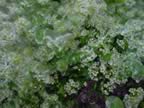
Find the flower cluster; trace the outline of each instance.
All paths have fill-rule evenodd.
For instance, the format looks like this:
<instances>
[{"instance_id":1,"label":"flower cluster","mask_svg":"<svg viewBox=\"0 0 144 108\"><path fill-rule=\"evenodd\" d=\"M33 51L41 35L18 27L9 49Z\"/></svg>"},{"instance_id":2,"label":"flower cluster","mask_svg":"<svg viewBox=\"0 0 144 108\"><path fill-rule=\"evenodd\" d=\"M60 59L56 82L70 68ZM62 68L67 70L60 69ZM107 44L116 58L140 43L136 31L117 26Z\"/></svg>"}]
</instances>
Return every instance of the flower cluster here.
<instances>
[{"instance_id":1,"label":"flower cluster","mask_svg":"<svg viewBox=\"0 0 144 108\"><path fill-rule=\"evenodd\" d=\"M129 95L125 95L124 99L125 105L127 108L138 108L139 103L143 100L144 96L144 92L142 88L138 88L136 89L132 88L129 90L130 94Z\"/></svg>"},{"instance_id":2,"label":"flower cluster","mask_svg":"<svg viewBox=\"0 0 144 108\"><path fill-rule=\"evenodd\" d=\"M81 89L79 87L79 85L80 87L79 82L75 82L71 79L69 79L69 83L68 81L64 87L65 91L70 95L72 94L76 94L79 89Z\"/></svg>"},{"instance_id":3,"label":"flower cluster","mask_svg":"<svg viewBox=\"0 0 144 108\"><path fill-rule=\"evenodd\" d=\"M144 38L144 0L19 0L0 0L0 107L5 108L72 108L70 107L79 108L135 108L144 107L143 103L144 99L143 93L144 85L144 46L143 42Z\"/></svg>"}]
</instances>

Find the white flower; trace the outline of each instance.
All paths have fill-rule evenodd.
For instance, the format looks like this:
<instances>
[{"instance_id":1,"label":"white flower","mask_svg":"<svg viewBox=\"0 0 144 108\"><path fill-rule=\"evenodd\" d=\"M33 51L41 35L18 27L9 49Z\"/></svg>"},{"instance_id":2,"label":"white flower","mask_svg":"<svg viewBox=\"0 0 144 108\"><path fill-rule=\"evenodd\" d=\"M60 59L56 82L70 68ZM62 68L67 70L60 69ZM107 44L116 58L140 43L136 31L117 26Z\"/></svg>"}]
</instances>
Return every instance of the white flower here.
<instances>
[{"instance_id":1,"label":"white flower","mask_svg":"<svg viewBox=\"0 0 144 108\"><path fill-rule=\"evenodd\" d=\"M80 87L80 86L79 82L75 82L73 79L69 79L69 83L68 81L64 87L65 90L69 95L77 93L77 91Z\"/></svg>"},{"instance_id":2,"label":"white flower","mask_svg":"<svg viewBox=\"0 0 144 108\"><path fill-rule=\"evenodd\" d=\"M48 0L37 0L39 4L43 5L48 3L50 1Z\"/></svg>"}]
</instances>

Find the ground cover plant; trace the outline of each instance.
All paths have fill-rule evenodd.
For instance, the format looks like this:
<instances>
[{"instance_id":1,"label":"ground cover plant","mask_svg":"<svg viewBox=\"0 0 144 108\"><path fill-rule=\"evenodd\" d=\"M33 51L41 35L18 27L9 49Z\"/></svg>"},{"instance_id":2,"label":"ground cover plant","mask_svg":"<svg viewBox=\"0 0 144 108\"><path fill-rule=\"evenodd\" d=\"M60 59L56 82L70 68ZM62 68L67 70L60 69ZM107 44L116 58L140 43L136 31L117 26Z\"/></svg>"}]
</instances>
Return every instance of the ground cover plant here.
<instances>
[{"instance_id":1,"label":"ground cover plant","mask_svg":"<svg viewBox=\"0 0 144 108\"><path fill-rule=\"evenodd\" d=\"M0 108L144 108L144 0L0 0Z\"/></svg>"}]
</instances>

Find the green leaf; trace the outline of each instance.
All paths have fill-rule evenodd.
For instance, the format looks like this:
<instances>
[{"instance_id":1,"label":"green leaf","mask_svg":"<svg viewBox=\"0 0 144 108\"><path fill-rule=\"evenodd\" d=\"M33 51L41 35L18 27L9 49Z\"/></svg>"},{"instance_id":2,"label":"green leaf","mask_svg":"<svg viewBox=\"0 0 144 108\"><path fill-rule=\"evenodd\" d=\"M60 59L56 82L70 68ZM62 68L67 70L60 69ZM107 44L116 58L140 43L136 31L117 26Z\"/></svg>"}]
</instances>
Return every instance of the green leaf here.
<instances>
[{"instance_id":1,"label":"green leaf","mask_svg":"<svg viewBox=\"0 0 144 108\"><path fill-rule=\"evenodd\" d=\"M68 67L68 63L67 60L59 60L59 62L58 60L56 64L57 66L57 70L62 71L60 72L66 71Z\"/></svg>"},{"instance_id":2,"label":"green leaf","mask_svg":"<svg viewBox=\"0 0 144 108\"><path fill-rule=\"evenodd\" d=\"M139 108L144 108L144 101L140 102L140 103L138 107Z\"/></svg>"},{"instance_id":3,"label":"green leaf","mask_svg":"<svg viewBox=\"0 0 144 108\"><path fill-rule=\"evenodd\" d=\"M139 78L143 78L144 76L144 67L142 63L138 61L134 61L133 64L132 68L133 72L133 76Z\"/></svg>"},{"instance_id":4,"label":"green leaf","mask_svg":"<svg viewBox=\"0 0 144 108\"><path fill-rule=\"evenodd\" d=\"M65 92L63 87L62 84L60 88L59 86L59 90L58 92L62 97L65 93Z\"/></svg>"},{"instance_id":5,"label":"green leaf","mask_svg":"<svg viewBox=\"0 0 144 108\"><path fill-rule=\"evenodd\" d=\"M79 52L74 52L76 53L71 54L71 56L69 56L69 61L70 59L69 63L71 60L72 65L73 64L80 62L80 56L83 54Z\"/></svg>"},{"instance_id":6,"label":"green leaf","mask_svg":"<svg viewBox=\"0 0 144 108\"><path fill-rule=\"evenodd\" d=\"M106 53L108 54L103 54L102 56L103 60L107 61L111 60L111 58L112 54L110 53Z\"/></svg>"},{"instance_id":7,"label":"green leaf","mask_svg":"<svg viewBox=\"0 0 144 108\"><path fill-rule=\"evenodd\" d=\"M124 105L121 99L117 97L111 96L107 98L106 103L107 108L124 108Z\"/></svg>"},{"instance_id":8,"label":"green leaf","mask_svg":"<svg viewBox=\"0 0 144 108\"><path fill-rule=\"evenodd\" d=\"M15 103L13 101L9 101L11 102L5 103L0 107L1 108L1 107L4 108L16 108Z\"/></svg>"},{"instance_id":9,"label":"green leaf","mask_svg":"<svg viewBox=\"0 0 144 108\"><path fill-rule=\"evenodd\" d=\"M44 35L43 30L37 30L36 35L36 41L39 42L37 43L42 42Z\"/></svg>"}]
</instances>

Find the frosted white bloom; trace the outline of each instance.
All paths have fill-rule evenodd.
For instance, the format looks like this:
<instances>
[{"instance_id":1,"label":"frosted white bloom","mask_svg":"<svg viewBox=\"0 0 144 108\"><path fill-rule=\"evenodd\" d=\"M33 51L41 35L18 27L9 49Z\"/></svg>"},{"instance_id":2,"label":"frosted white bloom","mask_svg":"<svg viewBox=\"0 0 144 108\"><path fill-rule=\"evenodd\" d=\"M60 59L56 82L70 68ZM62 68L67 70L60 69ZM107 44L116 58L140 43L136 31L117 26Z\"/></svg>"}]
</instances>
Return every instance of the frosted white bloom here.
<instances>
[{"instance_id":1,"label":"frosted white bloom","mask_svg":"<svg viewBox=\"0 0 144 108\"><path fill-rule=\"evenodd\" d=\"M77 91L80 87L80 86L79 82L75 82L73 79L69 79L69 80L64 87L65 90L67 94L68 92L69 95L77 93Z\"/></svg>"},{"instance_id":2,"label":"frosted white bloom","mask_svg":"<svg viewBox=\"0 0 144 108\"><path fill-rule=\"evenodd\" d=\"M50 1L48 0L37 0L38 2L39 3L43 5L48 3Z\"/></svg>"},{"instance_id":3,"label":"frosted white bloom","mask_svg":"<svg viewBox=\"0 0 144 108\"><path fill-rule=\"evenodd\" d=\"M131 7L135 5L136 3L136 1L134 0L128 0L124 3L129 7Z\"/></svg>"},{"instance_id":4,"label":"frosted white bloom","mask_svg":"<svg viewBox=\"0 0 144 108\"><path fill-rule=\"evenodd\" d=\"M82 57L83 59L82 58L82 63L85 64L91 61L93 61L96 56L95 52L94 52L93 48L92 48L88 46L83 46L85 47L81 48L81 50L84 54L84 57Z\"/></svg>"},{"instance_id":5,"label":"frosted white bloom","mask_svg":"<svg viewBox=\"0 0 144 108\"><path fill-rule=\"evenodd\" d=\"M95 63L91 65L88 70L88 74L89 76L92 80L96 80L97 81L98 80L99 68L98 68L96 63Z\"/></svg>"},{"instance_id":6,"label":"frosted white bloom","mask_svg":"<svg viewBox=\"0 0 144 108\"><path fill-rule=\"evenodd\" d=\"M142 88L134 89L136 88L132 88L129 90L130 94L125 96L124 99L125 104L126 108L137 108L139 104L143 98L144 96L144 92Z\"/></svg>"},{"instance_id":7,"label":"frosted white bloom","mask_svg":"<svg viewBox=\"0 0 144 108\"><path fill-rule=\"evenodd\" d=\"M16 21L15 23L16 27L16 31L18 34L22 33L26 31L28 31L28 26L29 28L30 23L27 19L23 17L19 17Z\"/></svg>"}]
</instances>

